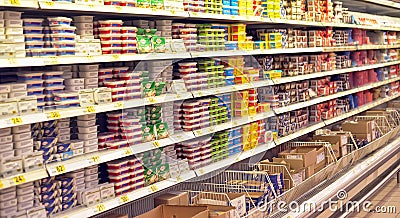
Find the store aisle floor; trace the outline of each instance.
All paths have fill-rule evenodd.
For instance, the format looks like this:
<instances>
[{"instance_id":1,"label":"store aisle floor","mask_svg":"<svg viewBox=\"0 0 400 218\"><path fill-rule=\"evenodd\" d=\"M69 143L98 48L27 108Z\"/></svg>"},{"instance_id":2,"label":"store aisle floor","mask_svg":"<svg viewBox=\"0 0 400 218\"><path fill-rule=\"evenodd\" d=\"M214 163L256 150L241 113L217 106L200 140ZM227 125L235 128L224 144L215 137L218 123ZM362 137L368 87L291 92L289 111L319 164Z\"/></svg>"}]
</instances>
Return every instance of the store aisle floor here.
<instances>
[{"instance_id":1,"label":"store aisle floor","mask_svg":"<svg viewBox=\"0 0 400 218\"><path fill-rule=\"evenodd\" d=\"M357 218L400 218L400 183L397 183L397 177L392 177L388 183L367 199L371 202L371 212L361 211L358 213L354 213L348 217ZM362 210L362 208L359 209Z\"/></svg>"}]
</instances>

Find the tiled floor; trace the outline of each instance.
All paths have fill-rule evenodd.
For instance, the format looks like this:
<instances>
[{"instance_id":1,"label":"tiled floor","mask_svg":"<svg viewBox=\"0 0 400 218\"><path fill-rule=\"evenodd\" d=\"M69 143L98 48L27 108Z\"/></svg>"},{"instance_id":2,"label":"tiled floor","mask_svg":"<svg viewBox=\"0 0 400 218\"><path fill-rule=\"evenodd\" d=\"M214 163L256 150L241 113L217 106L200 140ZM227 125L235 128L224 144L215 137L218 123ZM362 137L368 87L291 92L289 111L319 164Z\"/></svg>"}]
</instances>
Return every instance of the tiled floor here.
<instances>
[{"instance_id":1,"label":"tiled floor","mask_svg":"<svg viewBox=\"0 0 400 218\"><path fill-rule=\"evenodd\" d=\"M386 208L386 213L380 212L382 213L372 212L365 212L363 211L359 213L354 213L347 217L358 218L400 218L400 183L397 183L396 177L393 177L386 185L371 196L368 199L372 204L370 208L374 210L378 205L383 212ZM392 210L389 213L388 210ZM359 209L362 210L362 208Z\"/></svg>"}]
</instances>

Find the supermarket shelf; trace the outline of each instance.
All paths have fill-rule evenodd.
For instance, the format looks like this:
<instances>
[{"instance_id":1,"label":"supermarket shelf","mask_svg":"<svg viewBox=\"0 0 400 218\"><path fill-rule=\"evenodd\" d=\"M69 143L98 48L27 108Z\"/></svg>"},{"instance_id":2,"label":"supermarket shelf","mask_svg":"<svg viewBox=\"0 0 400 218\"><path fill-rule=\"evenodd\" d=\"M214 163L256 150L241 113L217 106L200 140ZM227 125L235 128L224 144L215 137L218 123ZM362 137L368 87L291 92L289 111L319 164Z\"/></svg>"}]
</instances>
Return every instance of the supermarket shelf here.
<instances>
[{"instance_id":1,"label":"supermarket shelf","mask_svg":"<svg viewBox=\"0 0 400 218\"><path fill-rule=\"evenodd\" d=\"M330 125L337 122L355 115L385 103L389 101L397 98L400 97L400 93L392 96L377 100L377 101L370 103L367 104L357 108L356 109L349 112L341 115L337 117L327 120L324 121L325 125Z\"/></svg>"},{"instance_id":2,"label":"supermarket shelf","mask_svg":"<svg viewBox=\"0 0 400 218\"><path fill-rule=\"evenodd\" d=\"M275 140L275 144L278 145L282 144L291 140L299 137L308 133L312 132L316 130L324 127L325 126L323 122L320 122L316 124L313 124L303 129L299 130L294 133L290 134L290 135L279 138Z\"/></svg>"},{"instance_id":3,"label":"supermarket shelf","mask_svg":"<svg viewBox=\"0 0 400 218\"><path fill-rule=\"evenodd\" d=\"M39 1L40 9L51 10L74 11L92 12L105 13L123 14L138 15L155 16L176 17L188 17L188 13L184 11L170 11L157 9L147 8L130 7L122 6L103 5L83 4L78 4L63 2L43 1Z\"/></svg>"},{"instance_id":4,"label":"supermarket shelf","mask_svg":"<svg viewBox=\"0 0 400 218\"><path fill-rule=\"evenodd\" d=\"M362 91L368 90L374 88L387 84L398 81L400 80L400 77L390 79L370 84L360 87L340 92L331 95L315 98L311 100L297 103L275 109L274 110L275 114L279 114L291 111L310 106L327 101L338 98Z\"/></svg>"},{"instance_id":5,"label":"supermarket shelf","mask_svg":"<svg viewBox=\"0 0 400 218\"><path fill-rule=\"evenodd\" d=\"M74 218L91 217L95 215L128 203L143 198L161 190L168 188L193 178L196 176L193 170L186 173L174 179L168 179L140 189L131 192L126 195L119 196L112 199L101 202L91 206L81 206L66 212L67 213L60 213L51 217L58 218L63 218L67 217L70 218Z\"/></svg>"},{"instance_id":6,"label":"supermarket shelf","mask_svg":"<svg viewBox=\"0 0 400 218\"><path fill-rule=\"evenodd\" d=\"M226 159L208 165L198 169L194 170L197 176L200 176L211 173L220 169L226 168L233 164L241 161L266 151L275 147L276 147L275 143L273 142L267 142L269 143L262 144L252 149L245 151L242 152L234 156L232 156Z\"/></svg>"},{"instance_id":7,"label":"supermarket shelf","mask_svg":"<svg viewBox=\"0 0 400 218\"><path fill-rule=\"evenodd\" d=\"M37 169L29 172L18 174L5 178L0 179L0 190L22 184L30 182L32 182L38 179L42 179L48 177L48 176L47 172L45 168L41 168L43 169Z\"/></svg>"},{"instance_id":8,"label":"supermarket shelf","mask_svg":"<svg viewBox=\"0 0 400 218\"><path fill-rule=\"evenodd\" d=\"M179 100L188 99L193 97L191 93L183 93L181 94L166 94L159 96L154 97L150 97L142 99L129 100L120 102L115 102L108 104L88 106L86 107L79 107L68 109L46 111L39 113L30 114L5 118L0 118L0 128L4 128L33 123L65 118L74 117L88 114L97 113L107 112L116 110L123 109L138 107L172 101Z\"/></svg>"},{"instance_id":9,"label":"supermarket shelf","mask_svg":"<svg viewBox=\"0 0 400 218\"><path fill-rule=\"evenodd\" d=\"M136 154L163 147L174 144L180 142L186 141L192 139L196 137L193 132L180 132L178 133L176 132L168 138L153 141L131 146L131 148L134 154Z\"/></svg>"},{"instance_id":10,"label":"supermarket shelf","mask_svg":"<svg viewBox=\"0 0 400 218\"><path fill-rule=\"evenodd\" d=\"M9 7L24 8L28 8L35 9L39 8L37 0L20 0L16 1L6 0L0 0L0 7Z\"/></svg>"},{"instance_id":11,"label":"supermarket shelf","mask_svg":"<svg viewBox=\"0 0 400 218\"><path fill-rule=\"evenodd\" d=\"M178 133L173 135L169 138L143 143L120 149L112 150L105 150L89 153L84 154L79 156L72 157L71 159L63 161L51 163L46 165L46 168L50 176L54 176L62 174L87 167L107 162L136 154L150 150L157 149L163 147L194 138L195 136L191 133Z\"/></svg>"},{"instance_id":12,"label":"supermarket shelf","mask_svg":"<svg viewBox=\"0 0 400 218\"><path fill-rule=\"evenodd\" d=\"M272 80L275 85L279 84L292 82L304 80L321 77L334 75L360 71L378 68L390 66L400 64L400 61L391 61L391 62L369 65L358 67L356 67L341 69L330 71L321 72L309 74L293 76L291 77L286 77L276 78L272 79Z\"/></svg>"},{"instance_id":13,"label":"supermarket shelf","mask_svg":"<svg viewBox=\"0 0 400 218\"><path fill-rule=\"evenodd\" d=\"M111 55L89 56L65 56L43 57L34 57L16 58L0 59L0 68L15 67L43 66L55 65L64 64L76 64L93 63L106 62L129 61L156 60L173 59L184 59L191 58L190 53L151 53L149 54L133 54L129 55L125 54L121 55L119 54Z\"/></svg>"},{"instance_id":14,"label":"supermarket shelf","mask_svg":"<svg viewBox=\"0 0 400 218\"><path fill-rule=\"evenodd\" d=\"M114 160L128 156L133 155L131 147L125 147L127 148L112 150L106 150L94 152L72 157L71 159L63 161L50 163L45 166L50 176L54 176L62 174L87 167Z\"/></svg>"},{"instance_id":15,"label":"supermarket shelf","mask_svg":"<svg viewBox=\"0 0 400 218\"><path fill-rule=\"evenodd\" d=\"M107 62L130 61L155 60L174 59L182 59L206 57L234 56L247 55L260 55L287 54L304 53L323 52L346 51L370 49L400 48L400 44L398 45L372 45L361 47L354 46L338 47L334 47L296 48L279 49L255 50L244 51L240 50L234 51L216 51L175 53L160 53L138 54L123 54L92 56L66 56L44 57L34 57L16 58L0 59L0 68L15 67L43 66L47 66L63 64L74 64L97 63Z\"/></svg>"},{"instance_id":16,"label":"supermarket shelf","mask_svg":"<svg viewBox=\"0 0 400 218\"><path fill-rule=\"evenodd\" d=\"M230 121L226 123L221 124L193 131L196 138L197 137L198 137L211 134L216 132L221 131L240 126L253 122L265 119L276 115L271 111L263 113L259 113L254 116L239 118L234 118Z\"/></svg>"},{"instance_id":17,"label":"supermarket shelf","mask_svg":"<svg viewBox=\"0 0 400 218\"><path fill-rule=\"evenodd\" d=\"M256 81L249 83L234 85L222 87L208 89L204 90L194 91L192 93L195 98L199 97L215 95L226 93L243 90L254 88L264 87L267 86L274 85L274 83L270 80L264 80L260 81Z\"/></svg>"}]
</instances>

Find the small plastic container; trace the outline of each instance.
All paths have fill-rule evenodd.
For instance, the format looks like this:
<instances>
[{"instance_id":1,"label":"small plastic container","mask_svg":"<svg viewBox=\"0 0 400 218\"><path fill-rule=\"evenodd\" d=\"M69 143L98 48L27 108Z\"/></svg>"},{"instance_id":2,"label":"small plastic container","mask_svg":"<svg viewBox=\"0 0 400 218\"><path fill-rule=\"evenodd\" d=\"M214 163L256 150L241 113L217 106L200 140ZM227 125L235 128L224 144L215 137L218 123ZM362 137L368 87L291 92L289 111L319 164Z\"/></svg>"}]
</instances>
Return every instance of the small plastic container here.
<instances>
[{"instance_id":1,"label":"small plastic container","mask_svg":"<svg viewBox=\"0 0 400 218\"><path fill-rule=\"evenodd\" d=\"M57 55L60 56L74 56L75 54L75 48L59 48L57 51Z\"/></svg>"},{"instance_id":2,"label":"small plastic container","mask_svg":"<svg viewBox=\"0 0 400 218\"><path fill-rule=\"evenodd\" d=\"M99 29L98 27L99 35L110 34L120 34L121 32L121 28L119 27L100 27Z\"/></svg>"},{"instance_id":3,"label":"small plastic container","mask_svg":"<svg viewBox=\"0 0 400 218\"><path fill-rule=\"evenodd\" d=\"M104 41L119 40L121 39L121 34L100 34L99 37L102 42Z\"/></svg>"},{"instance_id":4,"label":"small plastic container","mask_svg":"<svg viewBox=\"0 0 400 218\"><path fill-rule=\"evenodd\" d=\"M44 42L42 41L27 41L25 44L26 49L40 49L44 47Z\"/></svg>"},{"instance_id":5,"label":"small plastic container","mask_svg":"<svg viewBox=\"0 0 400 218\"><path fill-rule=\"evenodd\" d=\"M52 41L71 41L75 42L75 34L50 34L51 40Z\"/></svg>"},{"instance_id":6,"label":"small plastic container","mask_svg":"<svg viewBox=\"0 0 400 218\"><path fill-rule=\"evenodd\" d=\"M137 44L137 41L135 40L123 40L122 43L122 47L129 47L136 48Z\"/></svg>"},{"instance_id":7,"label":"small plastic container","mask_svg":"<svg viewBox=\"0 0 400 218\"><path fill-rule=\"evenodd\" d=\"M44 34L24 34L25 40L26 42L37 41L43 41L44 37Z\"/></svg>"},{"instance_id":8,"label":"small plastic container","mask_svg":"<svg viewBox=\"0 0 400 218\"><path fill-rule=\"evenodd\" d=\"M122 54L122 48L120 47L115 47L105 48L106 47L102 48L102 53L105 54Z\"/></svg>"},{"instance_id":9,"label":"small plastic container","mask_svg":"<svg viewBox=\"0 0 400 218\"><path fill-rule=\"evenodd\" d=\"M104 48L119 47L121 47L121 40L111 40L109 41L101 41L101 47Z\"/></svg>"},{"instance_id":10,"label":"small plastic container","mask_svg":"<svg viewBox=\"0 0 400 218\"><path fill-rule=\"evenodd\" d=\"M57 56L57 49L55 48L43 48L45 49L41 49L41 56Z\"/></svg>"},{"instance_id":11,"label":"small plastic container","mask_svg":"<svg viewBox=\"0 0 400 218\"><path fill-rule=\"evenodd\" d=\"M51 79L48 79L44 80L44 86L46 87L59 86L63 85L63 83L64 79L60 78L55 78Z\"/></svg>"},{"instance_id":12,"label":"small plastic container","mask_svg":"<svg viewBox=\"0 0 400 218\"><path fill-rule=\"evenodd\" d=\"M121 33L124 34L135 34L137 32L137 28L135 27L122 27L121 29Z\"/></svg>"},{"instance_id":13,"label":"small plastic container","mask_svg":"<svg viewBox=\"0 0 400 218\"><path fill-rule=\"evenodd\" d=\"M43 34L43 29L45 29L41 26L24 26L23 29L23 33L26 34Z\"/></svg>"},{"instance_id":14,"label":"small plastic container","mask_svg":"<svg viewBox=\"0 0 400 218\"><path fill-rule=\"evenodd\" d=\"M23 23L24 27L29 26L42 26L43 22L44 19L38 18L26 18L21 20L23 20Z\"/></svg>"},{"instance_id":15,"label":"small plastic container","mask_svg":"<svg viewBox=\"0 0 400 218\"><path fill-rule=\"evenodd\" d=\"M52 47L55 48L75 48L75 41L54 41L56 42L51 42Z\"/></svg>"},{"instance_id":16,"label":"small plastic container","mask_svg":"<svg viewBox=\"0 0 400 218\"><path fill-rule=\"evenodd\" d=\"M123 25L123 21L121 20L104 20L102 21L98 21L99 27L121 27Z\"/></svg>"},{"instance_id":17,"label":"small plastic container","mask_svg":"<svg viewBox=\"0 0 400 218\"><path fill-rule=\"evenodd\" d=\"M137 39L136 34L133 34L128 33L124 34L121 34L120 36L121 40L135 40Z\"/></svg>"},{"instance_id":18,"label":"small plastic container","mask_svg":"<svg viewBox=\"0 0 400 218\"><path fill-rule=\"evenodd\" d=\"M47 72L43 72L43 79L48 80L46 79L62 78L62 76L64 72L62 71L49 71Z\"/></svg>"},{"instance_id":19,"label":"small plastic container","mask_svg":"<svg viewBox=\"0 0 400 218\"><path fill-rule=\"evenodd\" d=\"M42 77L43 73L41 72L28 72L26 73L17 73L18 79L23 81L38 80L42 80Z\"/></svg>"},{"instance_id":20,"label":"small plastic container","mask_svg":"<svg viewBox=\"0 0 400 218\"><path fill-rule=\"evenodd\" d=\"M49 23L50 28L52 26L70 26L72 20L71 18L63 17L48 17L47 19Z\"/></svg>"},{"instance_id":21,"label":"small plastic container","mask_svg":"<svg viewBox=\"0 0 400 218\"><path fill-rule=\"evenodd\" d=\"M74 34L76 29L76 27L72 26L51 26L50 29L50 33L53 34Z\"/></svg>"},{"instance_id":22,"label":"small plastic container","mask_svg":"<svg viewBox=\"0 0 400 218\"><path fill-rule=\"evenodd\" d=\"M122 54L135 54L137 53L137 49L132 47L123 47L122 50Z\"/></svg>"}]
</instances>

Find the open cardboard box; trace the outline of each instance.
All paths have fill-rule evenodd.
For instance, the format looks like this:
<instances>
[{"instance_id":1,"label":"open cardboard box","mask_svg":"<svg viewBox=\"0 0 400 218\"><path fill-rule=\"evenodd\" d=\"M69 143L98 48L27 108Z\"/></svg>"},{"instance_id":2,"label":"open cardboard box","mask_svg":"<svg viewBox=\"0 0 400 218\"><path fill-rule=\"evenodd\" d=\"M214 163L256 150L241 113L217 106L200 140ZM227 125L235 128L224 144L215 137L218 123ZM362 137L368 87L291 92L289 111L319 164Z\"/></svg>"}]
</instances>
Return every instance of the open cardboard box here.
<instances>
[{"instance_id":1,"label":"open cardboard box","mask_svg":"<svg viewBox=\"0 0 400 218\"><path fill-rule=\"evenodd\" d=\"M167 205L160 205L156 207L156 208L138 216L135 217L138 218L208 218L209 216L208 217L209 212L207 207L205 206L189 206Z\"/></svg>"},{"instance_id":2,"label":"open cardboard box","mask_svg":"<svg viewBox=\"0 0 400 218\"><path fill-rule=\"evenodd\" d=\"M181 205L185 206L189 205L189 200L188 193L186 192L170 192L159 196L154 199L154 205L156 206L164 204L169 205Z\"/></svg>"},{"instance_id":3,"label":"open cardboard box","mask_svg":"<svg viewBox=\"0 0 400 218\"><path fill-rule=\"evenodd\" d=\"M293 180L294 181L290 182L289 181L290 187L293 187L304 181L306 178L305 171L305 167L303 167L303 160L293 159L277 158L273 158L273 162L282 164L286 164L286 165L290 171L291 176Z\"/></svg>"},{"instance_id":4,"label":"open cardboard box","mask_svg":"<svg viewBox=\"0 0 400 218\"><path fill-rule=\"evenodd\" d=\"M313 139L319 141L323 141L331 143L332 147L331 147L337 159L347 154L347 146L348 138L347 133L342 133L344 134L328 135L317 135L313 137Z\"/></svg>"},{"instance_id":5,"label":"open cardboard box","mask_svg":"<svg viewBox=\"0 0 400 218\"><path fill-rule=\"evenodd\" d=\"M302 162L301 168L307 167L317 163L317 151L314 147L314 149L306 149L303 147L297 147L294 149L290 150L286 150L278 154L279 156L285 159L292 160L301 160Z\"/></svg>"},{"instance_id":6,"label":"open cardboard box","mask_svg":"<svg viewBox=\"0 0 400 218\"><path fill-rule=\"evenodd\" d=\"M208 208L209 214L209 218L237 218L236 213L236 208L231 206L213 205L197 205L200 206L205 206Z\"/></svg>"},{"instance_id":7,"label":"open cardboard box","mask_svg":"<svg viewBox=\"0 0 400 218\"><path fill-rule=\"evenodd\" d=\"M192 202L197 205L199 204L202 205L204 204L211 205L234 206L236 209L238 214L241 216L245 215L246 211L246 201L245 194L243 193L228 193L206 192L200 192L200 193L192 198Z\"/></svg>"}]
</instances>

